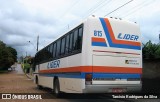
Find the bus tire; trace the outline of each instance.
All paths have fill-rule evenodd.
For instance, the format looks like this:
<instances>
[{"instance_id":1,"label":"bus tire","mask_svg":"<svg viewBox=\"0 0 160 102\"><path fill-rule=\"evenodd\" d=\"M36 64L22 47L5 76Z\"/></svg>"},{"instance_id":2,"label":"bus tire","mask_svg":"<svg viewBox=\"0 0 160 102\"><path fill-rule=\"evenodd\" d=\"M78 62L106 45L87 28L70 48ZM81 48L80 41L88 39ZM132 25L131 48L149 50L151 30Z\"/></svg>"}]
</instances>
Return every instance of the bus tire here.
<instances>
[{"instance_id":1,"label":"bus tire","mask_svg":"<svg viewBox=\"0 0 160 102\"><path fill-rule=\"evenodd\" d=\"M60 97L60 93L61 95L60 90L60 86L58 78L57 77L54 81L54 93L57 98Z\"/></svg>"},{"instance_id":2,"label":"bus tire","mask_svg":"<svg viewBox=\"0 0 160 102\"><path fill-rule=\"evenodd\" d=\"M37 85L37 86L38 89L42 89L42 86L41 85Z\"/></svg>"},{"instance_id":3,"label":"bus tire","mask_svg":"<svg viewBox=\"0 0 160 102\"><path fill-rule=\"evenodd\" d=\"M36 76L36 84L38 89L42 89L42 87L43 86L39 85L38 76Z\"/></svg>"}]
</instances>

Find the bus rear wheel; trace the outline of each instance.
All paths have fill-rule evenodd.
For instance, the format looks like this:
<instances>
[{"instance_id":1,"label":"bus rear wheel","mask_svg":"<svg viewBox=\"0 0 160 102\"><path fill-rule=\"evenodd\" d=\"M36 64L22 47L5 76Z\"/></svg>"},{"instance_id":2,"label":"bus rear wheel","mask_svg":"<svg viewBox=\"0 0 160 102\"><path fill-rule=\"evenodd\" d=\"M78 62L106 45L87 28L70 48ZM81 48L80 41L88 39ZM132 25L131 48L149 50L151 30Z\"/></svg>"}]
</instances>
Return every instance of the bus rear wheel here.
<instances>
[{"instance_id":1,"label":"bus rear wheel","mask_svg":"<svg viewBox=\"0 0 160 102\"><path fill-rule=\"evenodd\" d=\"M54 93L56 97L60 97L60 89L59 80L57 79L55 79L54 84Z\"/></svg>"}]
</instances>

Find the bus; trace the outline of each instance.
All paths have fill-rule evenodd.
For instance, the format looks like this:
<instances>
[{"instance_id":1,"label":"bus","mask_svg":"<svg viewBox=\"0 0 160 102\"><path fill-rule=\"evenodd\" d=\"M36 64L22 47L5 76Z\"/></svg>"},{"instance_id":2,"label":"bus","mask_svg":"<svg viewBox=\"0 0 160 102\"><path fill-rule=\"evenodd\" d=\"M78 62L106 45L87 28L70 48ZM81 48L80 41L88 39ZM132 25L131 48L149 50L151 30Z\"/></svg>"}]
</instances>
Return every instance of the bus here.
<instances>
[{"instance_id":1,"label":"bus","mask_svg":"<svg viewBox=\"0 0 160 102\"><path fill-rule=\"evenodd\" d=\"M106 17L107 18L97 17L89 17L78 25L50 44L36 53L35 58L35 66L34 81L39 88L44 87L52 88L56 96L60 95L61 92L70 93L118 93L133 92L137 92L141 91L142 85L141 79L142 71L142 53L140 29L138 25L134 22L129 21L116 18Z\"/></svg>"}]
</instances>

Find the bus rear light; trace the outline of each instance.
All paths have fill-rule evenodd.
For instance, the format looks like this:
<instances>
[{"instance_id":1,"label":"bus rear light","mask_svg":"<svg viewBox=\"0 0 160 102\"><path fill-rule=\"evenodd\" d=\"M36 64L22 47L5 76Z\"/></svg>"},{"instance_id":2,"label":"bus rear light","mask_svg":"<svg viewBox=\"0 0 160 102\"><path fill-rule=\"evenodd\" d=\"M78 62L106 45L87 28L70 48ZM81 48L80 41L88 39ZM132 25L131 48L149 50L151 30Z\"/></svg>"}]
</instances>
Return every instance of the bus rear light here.
<instances>
[{"instance_id":1,"label":"bus rear light","mask_svg":"<svg viewBox=\"0 0 160 102\"><path fill-rule=\"evenodd\" d=\"M87 85L92 84L92 74L86 74L85 77L85 82Z\"/></svg>"},{"instance_id":2,"label":"bus rear light","mask_svg":"<svg viewBox=\"0 0 160 102\"><path fill-rule=\"evenodd\" d=\"M92 81L92 74L86 74L85 79L87 81Z\"/></svg>"}]
</instances>

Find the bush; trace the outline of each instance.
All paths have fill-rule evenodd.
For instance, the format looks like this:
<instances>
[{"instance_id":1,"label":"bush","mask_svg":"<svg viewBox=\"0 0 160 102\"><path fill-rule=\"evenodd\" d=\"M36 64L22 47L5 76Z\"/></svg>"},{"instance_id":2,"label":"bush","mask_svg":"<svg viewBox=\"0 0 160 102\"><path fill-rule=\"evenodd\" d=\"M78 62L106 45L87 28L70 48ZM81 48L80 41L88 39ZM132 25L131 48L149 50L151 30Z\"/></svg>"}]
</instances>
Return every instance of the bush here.
<instances>
[{"instance_id":1,"label":"bush","mask_svg":"<svg viewBox=\"0 0 160 102\"><path fill-rule=\"evenodd\" d=\"M154 44L150 41L149 41L145 44L143 44L143 50L142 48L143 55L143 59L155 59L160 58L160 45L158 44Z\"/></svg>"},{"instance_id":2,"label":"bush","mask_svg":"<svg viewBox=\"0 0 160 102\"><path fill-rule=\"evenodd\" d=\"M30 64L26 63L24 65L24 69L23 69L25 73L29 73L30 68ZM23 65L22 64L22 66L23 66Z\"/></svg>"}]
</instances>

